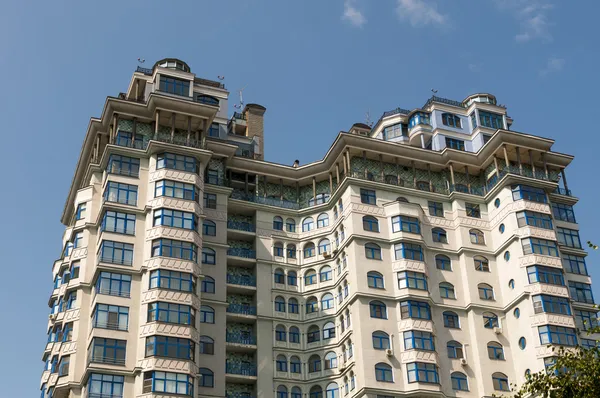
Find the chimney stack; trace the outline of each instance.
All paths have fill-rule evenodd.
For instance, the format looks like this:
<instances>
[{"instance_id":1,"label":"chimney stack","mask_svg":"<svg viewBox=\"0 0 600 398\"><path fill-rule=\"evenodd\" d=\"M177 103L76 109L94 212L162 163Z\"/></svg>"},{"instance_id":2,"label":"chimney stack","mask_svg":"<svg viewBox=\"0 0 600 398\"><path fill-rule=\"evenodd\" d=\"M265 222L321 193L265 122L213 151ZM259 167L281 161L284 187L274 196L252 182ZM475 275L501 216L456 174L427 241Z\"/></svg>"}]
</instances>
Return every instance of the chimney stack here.
<instances>
[{"instance_id":1,"label":"chimney stack","mask_svg":"<svg viewBox=\"0 0 600 398\"><path fill-rule=\"evenodd\" d=\"M255 150L256 159L264 160L264 115L266 108L258 104L247 104L242 112L245 115L247 123L247 135L249 138L253 138L258 146Z\"/></svg>"}]
</instances>

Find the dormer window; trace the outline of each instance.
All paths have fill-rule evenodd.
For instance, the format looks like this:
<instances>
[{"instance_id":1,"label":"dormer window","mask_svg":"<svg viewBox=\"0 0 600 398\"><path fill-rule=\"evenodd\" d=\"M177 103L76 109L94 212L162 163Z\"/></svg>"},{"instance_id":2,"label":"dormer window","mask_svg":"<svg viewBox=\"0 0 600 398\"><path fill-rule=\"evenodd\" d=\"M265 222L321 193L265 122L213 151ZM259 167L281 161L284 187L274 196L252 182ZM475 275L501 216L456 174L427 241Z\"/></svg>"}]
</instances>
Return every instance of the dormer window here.
<instances>
[{"instance_id":1,"label":"dormer window","mask_svg":"<svg viewBox=\"0 0 600 398\"><path fill-rule=\"evenodd\" d=\"M196 102L202 103L205 104L218 106L220 101L216 98L208 95L198 94L200 95L196 95Z\"/></svg>"},{"instance_id":2,"label":"dormer window","mask_svg":"<svg viewBox=\"0 0 600 398\"><path fill-rule=\"evenodd\" d=\"M189 97L189 92L190 82L186 80L177 79L169 76L161 75L160 80L159 91L178 95L182 96Z\"/></svg>"},{"instance_id":3,"label":"dormer window","mask_svg":"<svg viewBox=\"0 0 600 398\"><path fill-rule=\"evenodd\" d=\"M447 126L460 129L462 128L461 120L459 116L453 114L447 113L443 113L442 116L442 123Z\"/></svg>"}]
</instances>

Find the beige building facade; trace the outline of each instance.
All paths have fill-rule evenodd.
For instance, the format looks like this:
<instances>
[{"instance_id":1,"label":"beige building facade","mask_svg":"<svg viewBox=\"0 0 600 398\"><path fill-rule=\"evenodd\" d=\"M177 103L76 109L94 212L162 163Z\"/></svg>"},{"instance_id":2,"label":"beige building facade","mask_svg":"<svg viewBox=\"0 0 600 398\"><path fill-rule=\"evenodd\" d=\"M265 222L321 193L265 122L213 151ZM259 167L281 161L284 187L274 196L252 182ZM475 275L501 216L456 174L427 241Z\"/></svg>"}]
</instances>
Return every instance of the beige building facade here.
<instances>
[{"instance_id":1,"label":"beige building facade","mask_svg":"<svg viewBox=\"0 0 600 398\"><path fill-rule=\"evenodd\" d=\"M280 165L264 160L264 106L248 104L228 118L228 93L222 83L196 77L184 61L165 58L149 69L137 68L126 93L107 98L101 116L90 121L62 218L65 228L62 253L52 268L54 288L49 299L48 342L43 353L41 397L142 398L173 396L245 398L440 397L486 397L503 392L553 362L551 346L593 345L594 337L585 332L595 320L594 301L573 207L578 200L568 188L565 170L574 157L553 151L553 140L510 130L513 121L492 94L475 94L460 102L432 96L420 109L386 111L373 127L359 123L338 135L322 160L306 165Z\"/></svg>"}]
</instances>

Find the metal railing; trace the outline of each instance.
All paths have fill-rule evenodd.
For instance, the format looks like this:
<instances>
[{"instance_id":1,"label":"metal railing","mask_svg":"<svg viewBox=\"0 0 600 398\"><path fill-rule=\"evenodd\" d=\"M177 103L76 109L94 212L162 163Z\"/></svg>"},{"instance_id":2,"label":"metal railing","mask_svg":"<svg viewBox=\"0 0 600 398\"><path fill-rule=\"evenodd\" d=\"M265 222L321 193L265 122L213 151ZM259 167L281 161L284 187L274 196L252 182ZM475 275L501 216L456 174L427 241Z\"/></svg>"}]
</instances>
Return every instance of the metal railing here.
<instances>
[{"instance_id":1,"label":"metal railing","mask_svg":"<svg viewBox=\"0 0 600 398\"><path fill-rule=\"evenodd\" d=\"M232 117L233 119L246 120L246 116L242 113L238 112L234 112Z\"/></svg>"},{"instance_id":2,"label":"metal railing","mask_svg":"<svg viewBox=\"0 0 600 398\"><path fill-rule=\"evenodd\" d=\"M139 169L124 168L115 166L109 164L109 165L106 170L108 174L112 174L124 176L135 177L139 177Z\"/></svg>"},{"instance_id":3,"label":"metal railing","mask_svg":"<svg viewBox=\"0 0 600 398\"><path fill-rule=\"evenodd\" d=\"M297 202L293 202L284 200L265 197L257 196L252 193L246 194L244 191L234 190L231 195L231 199L237 199L255 203L261 204L288 209L297 210L301 208Z\"/></svg>"},{"instance_id":4,"label":"metal railing","mask_svg":"<svg viewBox=\"0 0 600 398\"><path fill-rule=\"evenodd\" d=\"M241 248L229 248L227 251L227 255L230 256L240 257L242 258L255 259L256 257L256 251L251 249Z\"/></svg>"},{"instance_id":5,"label":"metal railing","mask_svg":"<svg viewBox=\"0 0 600 398\"><path fill-rule=\"evenodd\" d=\"M226 362L226 374L233 374L247 376L257 376L257 366L253 365L234 363Z\"/></svg>"},{"instance_id":6,"label":"metal railing","mask_svg":"<svg viewBox=\"0 0 600 398\"><path fill-rule=\"evenodd\" d=\"M573 196L571 191L572 190L568 189L557 187L553 193L562 195L567 196Z\"/></svg>"},{"instance_id":7,"label":"metal railing","mask_svg":"<svg viewBox=\"0 0 600 398\"><path fill-rule=\"evenodd\" d=\"M148 68L144 68L139 66L136 68L136 72L142 73L146 75L152 75L153 71L153 69Z\"/></svg>"},{"instance_id":8,"label":"metal railing","mask_svg":"<svg viewBox=\"0 0 600 398\"><path fill-rule=\"evenodd\" d=\"M94 321L93 326L93 328L97 328L113 330L124 331L128 331L128 326L126 325L123 326L118 323L105 321Z\"/></svg>"},{"instance_id":9,"label":"metal railing","mask_svg":"<svg viewBox=\"0 0 600 398\"><path fill-rule=\"evenodd\" d=\"M209 176L205 179L205 183L207 184L219 186L229 186L229 182L227 179L220 177L213 176Z\"/></svg>"},{"instance_id":10,"label":"metal railing","mask_svg":"<svg viewBox=\"0 0 600 398\"><path fill-rule=\"evenodd\" d=\"M257 312L256 306L243 304L230 303L228 306L226 311L230 313L240 314L247 315L256 315L256 310Z\"/></svg>"},{"instance_id":11,"label":"metal railing","mask_svg":"<svg viewBox=\"0 0 600 398\"><path fill-rule=\"evenodd\" d=\"M257 341L256 336L249 333L239 332L226 332L226 342L231 343L247 345L256 345Z\"/></svg>"},{"instance_id":12,"label":"metal railing","mask_svg":"<svg viewBox=\"0 0 600 398\"><path fill-rule=\"evenodd\" d=\"M403 114L407 115L412 111L401 108L397 107L399 108L397 108L393 110L384 112L382 116L382 118L398 114Z\"/></svg>"},{"instance_id":13,"label":"metal railing","mask_svg":"<svg viewBox=\"0 0 600 398\"><path fill-rule=\"evenodd\" d=\"M88 353L88 364L91 363L114 364L112 365L125 365L125 358L107 357L99 356L95 356Z\"/></svg>"},{"instance_id":14,"label":"metal railing","mask_svg":"<svg viewBox=\"0 0 600 398\"><path fill-rule=\"evenodd\" d=\"M125 258L116 258L106 255L99 254L97 258L99 264L99 262L101 262L110 264L121 265L131 266L133 262L133 259Z\"/></svg>"},{"instance_id":15,"label":"metal railing","mask_svg":"<svg viewBox=\"0 0 600 398\"><path fill-rule=\"evenodd\" d=\"M253 394L249 393L239 392L226 392L226 398L256 398Z\"/></svg>"},{"instance_id":16,"label":"metal railing","mask_svg":"<svg viewBox=\"0 0 600 398\"><path fill-rule=\"evenodd\" d=\"M239 275L227 274L227 283L236 285L257 287L256 286L256 278L253 276L243 275Z\"/></svg>"},{"instance_id":17,"label":"metal railing","mask_svg":"<svg viewBox=\"0 0 600 398\"><path fill-rule=\"evenodd\" d=\"M431 103L435 102L448 105L463 108L467 107L463 103L458 101L444 98L436 96L432 96L423 106L422 108L424 108L431 104Z\"/></svg>"},{"instance_id":18,"label":"metal railing","mask_svg":"<svg viewBox=\"0 0 600 398\"><path fill-rule=\"evenodd\" d=\"M98 294L114 296L128 298L130 297L130 291L121 291L120 289L104 288L100 288L96 287L96 293Z\"/></svg>"},{"instance_id":19,"label":"metal railing","mask_svg":"<svg viewBox=\"0 0 600 398\"><path fill-rule=\"evenodd\" d=\"M257 227L253 224L248 222L239 221L235 221L229 220L227 223L227 228L229 229L242 231L251 232L255 232Z\"/></svg>"}]
</instances>

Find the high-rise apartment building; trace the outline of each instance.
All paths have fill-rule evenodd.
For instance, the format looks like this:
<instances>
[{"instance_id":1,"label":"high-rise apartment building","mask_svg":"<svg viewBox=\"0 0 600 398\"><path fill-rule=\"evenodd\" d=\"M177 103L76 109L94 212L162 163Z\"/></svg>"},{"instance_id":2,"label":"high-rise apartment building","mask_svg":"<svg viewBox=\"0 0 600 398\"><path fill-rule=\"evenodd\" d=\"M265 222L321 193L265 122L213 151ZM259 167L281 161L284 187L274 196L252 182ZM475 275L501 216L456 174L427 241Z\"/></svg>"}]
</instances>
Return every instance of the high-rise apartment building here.
<instances>
[{"instance_id":1,"label":"high-rise apartment building","mask_svg":"<svg viewBox=\"0 0 600 398\"><path fill-rule=\"evenodd\" d=\"M48 341L43 354L42 397L143 398L175 396L244 398L447 397L483 397L507 390L510 383L522 383L527 372L538 372L553 361L551 346L594 345L594 339L584 333L595 320L592 292L573 207L577 200L568 188L564 170L574 157L553 151L554 140L509 130L513 121L492 94L475 94L460 102L433 96L419 109L385 112L373 127L359 123L338 135L323 159L310 164L279 165L264 160L264 107L250 103L228 118L228 93L220 82L197 78L184 61L166 58L149 69L137 68L126 92L107 99L100 117L90 121L62 218L65 228L63 252L53 266L54 289L49 300Z\"/></svg>"}]
</instances>

